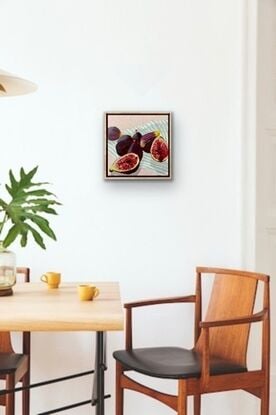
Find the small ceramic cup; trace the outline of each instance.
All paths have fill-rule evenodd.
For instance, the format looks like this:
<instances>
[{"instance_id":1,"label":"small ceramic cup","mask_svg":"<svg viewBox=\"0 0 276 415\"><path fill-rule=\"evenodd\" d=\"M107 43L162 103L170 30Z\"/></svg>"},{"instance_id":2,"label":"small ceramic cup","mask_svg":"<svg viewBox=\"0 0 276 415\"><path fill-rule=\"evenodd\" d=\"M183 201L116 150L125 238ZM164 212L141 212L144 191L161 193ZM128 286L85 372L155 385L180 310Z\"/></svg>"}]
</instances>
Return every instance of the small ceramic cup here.
<instances>
[{"instance_id":1,"label":"small ceramic cup","mask_svg":"<svg viewBox=\"0 0 276 415\"><path fill-rule=\"evenodd\" d=\"M92 300L99 295L100 292L98 288L95 286L88 284L82 284L78 285L78 291L79 299L82 301L90 301Z\"/></svg>"},{"instance_id":2,"label":"small ceramic cup","mask_svg":"<svg viewBox=\"0 0 276 415\"><path fill-rule=\"evenodd\" d=\"M47 283L49 289L54 289L58 288L61 280L61 274L57 272L46 272L46 273L42 275L40 279L41 279L42 282Z\"/></svg>"}]
</instances>

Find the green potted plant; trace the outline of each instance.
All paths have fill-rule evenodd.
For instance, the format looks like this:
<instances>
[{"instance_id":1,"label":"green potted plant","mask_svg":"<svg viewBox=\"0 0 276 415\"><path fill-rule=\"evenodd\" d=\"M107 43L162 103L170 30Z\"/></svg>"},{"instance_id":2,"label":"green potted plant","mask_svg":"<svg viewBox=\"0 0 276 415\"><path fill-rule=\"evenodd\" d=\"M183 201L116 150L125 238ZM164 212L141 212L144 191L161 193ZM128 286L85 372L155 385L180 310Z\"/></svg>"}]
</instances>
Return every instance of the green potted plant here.
<instances>
[{"instance_id":1,"label":"green potted plant","mask_svg":"<svg viewBox=\"0 0 276 415\"><path fill-rule=\"evenodd\" d=\"M54 205L60 205L53 193L49 192L44 186L50 184L46 182L34 182L33 179L38 169L38 166L26 173L22 167L20 170L19 179L16 179L12 171L9 171L9 177L10 183L6 184L5 186L11 200L7 201L0 198L0 223L0 295L12 295L12 287L16 281L16 267L15 254L7 249L17 238L20 238L20 243L23 248L27 245L30 233L34 240L41 248L46 249L43 237L43 233L52 239L56 240L55 232L51 229L49 222L44 216L57 214Z\"/></svg>"}]
</instances>

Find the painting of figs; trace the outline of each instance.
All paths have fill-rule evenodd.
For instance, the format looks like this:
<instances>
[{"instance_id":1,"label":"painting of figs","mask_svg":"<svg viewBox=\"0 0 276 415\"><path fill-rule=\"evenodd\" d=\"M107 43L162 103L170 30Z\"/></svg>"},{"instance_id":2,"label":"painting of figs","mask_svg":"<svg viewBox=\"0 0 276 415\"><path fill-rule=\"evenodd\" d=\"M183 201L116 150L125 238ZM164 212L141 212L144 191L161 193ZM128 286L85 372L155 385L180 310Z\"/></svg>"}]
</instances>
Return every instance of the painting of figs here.
<instances>
[{"instance_id":1,"label":"painting of figs","mask_svg":"<svg viewBox=\"0 0 276 415\"><path fill-rule=\"evenodd\" d=\"M105 114L104 136L105 144L105 178L113 180L138 179L171 179L171 113L167 112L145 113L109 112Z\"/></svg>"}]
</instances>

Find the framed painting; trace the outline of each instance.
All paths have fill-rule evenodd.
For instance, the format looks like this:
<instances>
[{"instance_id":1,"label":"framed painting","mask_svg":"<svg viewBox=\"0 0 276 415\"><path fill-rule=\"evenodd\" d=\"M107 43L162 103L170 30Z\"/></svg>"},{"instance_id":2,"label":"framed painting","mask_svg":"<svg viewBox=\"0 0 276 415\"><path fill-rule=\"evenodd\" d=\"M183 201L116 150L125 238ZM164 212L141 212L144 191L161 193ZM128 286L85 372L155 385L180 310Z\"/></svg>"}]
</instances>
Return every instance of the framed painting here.
<instances>
[{"instance_id":1,"label":"framed painting","mask_svg":"<svg viewBox=\"0 0 276 415\"><path fill-rule=\"evenodd\" d=\"M150 179L167 180L172 178L171 168L172 164L171 156L172 152L171 143L171 112L107 112L105 115L104 138L105 152L105 179L116 180L123 180Z\"/></svg>"}]
</instances>

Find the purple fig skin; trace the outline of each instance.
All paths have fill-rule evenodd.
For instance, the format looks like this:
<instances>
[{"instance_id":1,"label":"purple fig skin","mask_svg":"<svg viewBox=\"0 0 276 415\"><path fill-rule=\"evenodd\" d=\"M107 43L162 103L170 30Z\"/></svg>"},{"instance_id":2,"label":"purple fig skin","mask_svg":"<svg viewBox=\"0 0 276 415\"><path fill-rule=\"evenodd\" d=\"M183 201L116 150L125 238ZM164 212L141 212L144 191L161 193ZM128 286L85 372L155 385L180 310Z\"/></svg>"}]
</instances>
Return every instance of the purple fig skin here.
<instances>
[{"instance_id":1,"label":"purple fig skin","mask_svg":"<svg viewBox=\"0 0 276 415\"><path fill-rule=\"evenodd\" d=\"M119 128L114 126L113 127L109 127L108 130L108 139L112 141L114 141L118 139L119 139L119 138L121 134L121 132Z\"/></svg>"},{"instance_id":2,"label":"purple fig skin","mask_svg":"<svg viewBox=\"0 0 276 415\"><path fill-rule=\"evenodd\" d=\"M124 135L120 137L116 145L116 150L118 154L118 155L122 156L128 153L133 153L137 154L140 160L141 160L143 156L143 152L140 146L140 140L142 135L137 130L133 137L132 137L128 135Z\"/></svg>"},{"instance_id":3,"label":"purple fig skin","mask_svg":"<svg viewBox=\"0 0 276 415\"><path fill-rule=\"evenodd\" d=\"M129 148L128 153L133 153L137 154L140 160L140 162L143 156L143 151L140 146L140 144L136 141L135 140Z\"/></svg>"},{"instance_id":4,"label":"purple fig skin","mask_svg":"<svg viewBox=\"0 0 276 415\"><path fill-rule=\"evenodd\" d=\"M143 150L144 151L147 153L150 153L151 147L154 140L155 139L151 140L144 145Z\"/></svg>"},{"instance_id":5,"label":"purple fig skin","mask_svg":"<svg viewBox=\"0 0 276 415\"><path fill-rule=\"evenodd\" d=\"M117 143L116 146L116 150L118 154L118 155L122 156L128 153L129 153L129 149L133 142L133 139L128 135L124 135L119 138Z\"/></svg>"},{"instance_id":6,"label":"purple fig skin","mask_svg":"<svg viewBox=\"0 0 276 415\"><path fill-rule=\"evenodd\" d=\"M148 153L150 153L151 146L154 140L159 136L160 136L160 132L158 131L153 131L148 133L147 133L140 138L140 145L143 150Z\"/></svg>"},{"instance_id":7,"label":"purple fig skin","mask_svg":"<svg viewBox=\"0 0 276 415\"><path fill-rule=\"evenodd\" d=\"M138 142L136 143L140 145L140 142L142 135L139 131L135 131L137 132L133 135L133 138L132 136L133 141Z\"/></svg>"}]
</instances>

